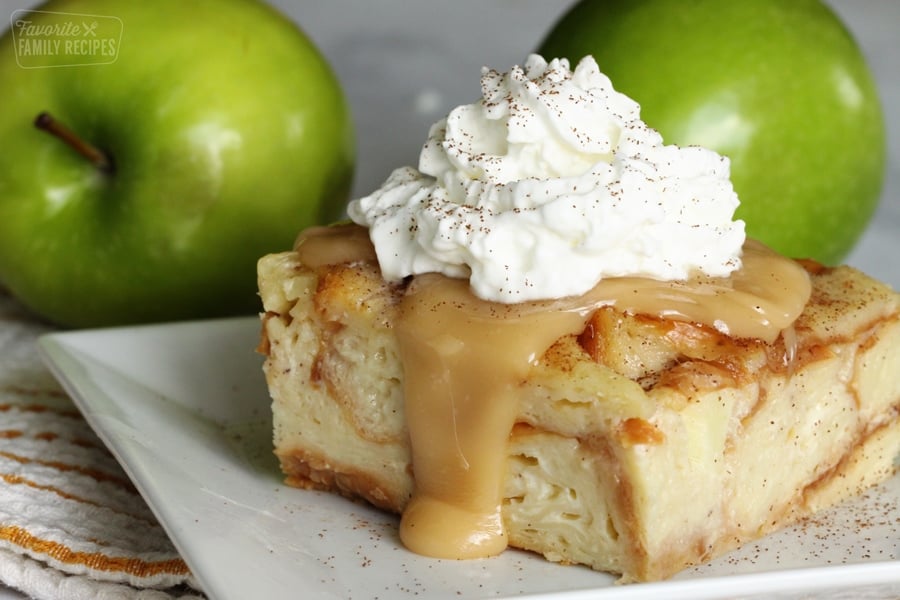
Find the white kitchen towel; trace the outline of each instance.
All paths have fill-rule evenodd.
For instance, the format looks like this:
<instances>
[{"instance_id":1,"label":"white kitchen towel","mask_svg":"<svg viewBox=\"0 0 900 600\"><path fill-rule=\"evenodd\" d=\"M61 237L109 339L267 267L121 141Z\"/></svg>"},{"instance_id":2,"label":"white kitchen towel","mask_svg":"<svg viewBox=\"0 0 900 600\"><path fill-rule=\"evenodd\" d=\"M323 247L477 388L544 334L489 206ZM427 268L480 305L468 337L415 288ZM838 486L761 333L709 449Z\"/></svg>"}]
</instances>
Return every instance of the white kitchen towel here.
<instances>
[{"instance_id":1,"label":"white kitchen towel","mask_svg":"<svg viewBox=\"0 0 900 600\"><path fill-rule=\"evenodd\" d=\"M42 363L35 347L37 336L50 330L25 312L16 302L0 291L0 582L39 600L121 599L130 598L165 600L172 598L203 598L196 581L164 531L119 465L81 416L76 407Z\"/></svg>"}]
</instances>

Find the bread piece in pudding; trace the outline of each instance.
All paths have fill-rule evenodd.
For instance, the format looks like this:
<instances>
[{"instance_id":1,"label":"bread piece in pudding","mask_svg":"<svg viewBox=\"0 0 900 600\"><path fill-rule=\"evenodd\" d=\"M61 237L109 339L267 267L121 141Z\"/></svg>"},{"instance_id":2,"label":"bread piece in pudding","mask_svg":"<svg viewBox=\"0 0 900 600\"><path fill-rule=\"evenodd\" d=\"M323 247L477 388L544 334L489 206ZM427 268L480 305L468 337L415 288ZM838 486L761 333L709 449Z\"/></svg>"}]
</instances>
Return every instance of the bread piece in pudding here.
<instances>
[{"instance_id":1,"label":"bread piece in pudding","mask_svg":"<svg viewBox=\"0 0 900 600\"><path fill-rule=\"evenodd\" d=\"M620 575L623 582L657 580L714 557L854 495L894 473L900 442L900 327L898 293L852 268L808 265L814 291L801 316L773 343L729 337L709 327L625 312L609 307L597 309L581 333L560 337L534 365L520 386L517 415L508 440L501 515L511 546L538 552L551 561L581 564ZM402 387L404 377L394 325L404 284L385 283L374 260L307 268L294 251L266 256L259 261L259 284L263 305L261 350L266 356L264 371L273 401L275 449L288 484L362 498L388 511L402 513L413 492L414 480Z\"/></svg>"}]
</instances>

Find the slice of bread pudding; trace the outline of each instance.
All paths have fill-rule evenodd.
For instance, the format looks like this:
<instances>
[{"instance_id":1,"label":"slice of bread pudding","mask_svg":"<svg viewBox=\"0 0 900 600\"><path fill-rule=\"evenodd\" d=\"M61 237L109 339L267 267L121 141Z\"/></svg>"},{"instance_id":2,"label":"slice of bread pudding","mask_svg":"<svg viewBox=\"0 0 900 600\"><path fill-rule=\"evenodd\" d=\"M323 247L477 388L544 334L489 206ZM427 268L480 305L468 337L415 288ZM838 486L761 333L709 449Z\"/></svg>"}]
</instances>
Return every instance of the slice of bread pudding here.
<instances>
[{"instance_id":1,"label":"slice of bread pudding","mask_svg":"<svg viewBox=\"0 0 900 600\"><path fill-rule=\"evenodd\" d=\"M507 445L501 517L511 546L537 552L552 560L621 574L623 582L662 579L842 500L893 474L900 445L900 298L888 287L849 267L827 268L808 263L813 293L801 316L772 343L728 337L711 327L621 311L611 306L595 310L580 333L561 337L537 360L517 389L518 407ZM261 350L266 356L265 372L273 401L275 449L288 483L298 487L329 490L366 500L389 511L402 512L413 494L414 480L402 384L404 376L395 325L404 284L385 283L374 259L307 267L295 251L266 256L259 262L259 285L264 308Z\"/></svg>"}]
</instances>

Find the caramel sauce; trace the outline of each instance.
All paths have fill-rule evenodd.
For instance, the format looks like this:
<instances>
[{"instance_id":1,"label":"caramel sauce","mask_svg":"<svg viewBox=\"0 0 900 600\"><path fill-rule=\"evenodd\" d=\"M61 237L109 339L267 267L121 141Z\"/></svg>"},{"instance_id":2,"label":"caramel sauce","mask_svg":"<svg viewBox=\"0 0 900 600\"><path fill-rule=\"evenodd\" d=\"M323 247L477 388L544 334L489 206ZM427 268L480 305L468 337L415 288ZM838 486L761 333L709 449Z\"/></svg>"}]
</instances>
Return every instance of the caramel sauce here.
<instances>
[{"instance_id":1,"label":"caramel sauce","mask_svg":"<svg viewBox=\"0 0 900 600\"><path fill-rule=\"evenodd\" d=\"M568 310L567 303L540 305L503 305L474 300L467 281L430 274L414 278L401 303L397 331L404 372L404 398L409 399L405 407L413 456L416 491L402 518L400 536L406 546L417 553L439 557L466 558L489 556L501 552L508 545L499 510L506 463L506 442L517 413L517 388L532 365L559 336L580 331L587 316L580 310Z\"/></svg>"},{"instance_id":2,"label":"caramel sauce","mask_svg":"<svg viewBox=\"0 0 900 600\"><path fill-rule=\"evenodd\" d=\"M294 249L298 254L300 261L309 268L313 269L329 265L340 264L363 261L376 262L377 258L374 247L369 238L367 229L354 225L337 225L314 227L302 231L295 242Z\"/></svg>"},{"instance_id":3,"label":"caramel sauce","mask_svg":"<svg viewBox=\"0 0 900 600\"><path fill-rule=\"evenodd\" d=\"M728 278L699 277L683 282L630 277L604 279L583 296L516 304L503 304L480 300L471 293L467 281L430 273L412 278L400 302L396 330L403 365L405 409L413 460L415 491L401 519L400 536L405 545L416 553L442 558L474 558L498 554L508 545L501 512L507 441L517 414L517 390L531 367L558 338L581 332L594 309L611 304L624 311L708 325L732 337L761 339L770 343L792 324L807 302L811 290L808 274L799 263L780 256L759 243L748 239L742 257L743 267ZM314 229L303 233L296 246L303 262L311 267L355 261L375 261L375 254L364 228L352 225Z\"/></svg>"}]
</instances>

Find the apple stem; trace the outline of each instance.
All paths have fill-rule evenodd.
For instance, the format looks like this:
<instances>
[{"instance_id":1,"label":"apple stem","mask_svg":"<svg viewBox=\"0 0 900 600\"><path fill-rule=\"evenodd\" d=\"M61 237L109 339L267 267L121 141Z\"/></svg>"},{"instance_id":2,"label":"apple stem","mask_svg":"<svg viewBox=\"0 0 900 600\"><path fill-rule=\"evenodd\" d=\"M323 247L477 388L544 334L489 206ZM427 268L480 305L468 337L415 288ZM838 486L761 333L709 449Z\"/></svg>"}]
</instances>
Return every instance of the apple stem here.
<instances>
[{"instance_id":1,"label":"apple stem","mask_svg":"<svg viewBox=\"0 0 900 600\"><path fill-rule=\"evenodd\" d=\"M60 139L90 161L99 171L109 174L113 173L115 169L113 162L110 156L95 146L87 142L54 118L49 112L43 111L35 118L34 125L39 129L46 131Z\"/></svg>"}]
</instances>

